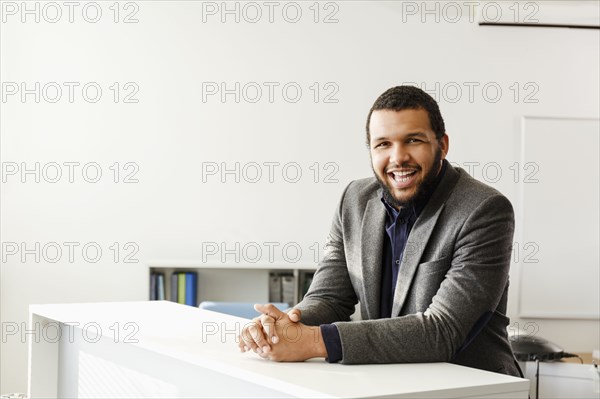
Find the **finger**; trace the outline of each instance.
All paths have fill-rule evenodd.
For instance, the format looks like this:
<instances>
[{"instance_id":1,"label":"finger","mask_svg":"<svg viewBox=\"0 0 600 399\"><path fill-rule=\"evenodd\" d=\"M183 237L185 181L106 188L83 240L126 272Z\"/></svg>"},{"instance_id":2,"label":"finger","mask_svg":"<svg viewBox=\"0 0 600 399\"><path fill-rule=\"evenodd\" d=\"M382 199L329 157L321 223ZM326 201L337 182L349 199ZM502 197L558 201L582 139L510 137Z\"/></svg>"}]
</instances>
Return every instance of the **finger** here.
<instances>
[{"instance_id":1,"label":"finger","mask_svg":"<svg viewBox=\"0 0 600 399\"><path fill-rule=\"evenodd\" d=\"M284 317L285 317L286 314L280 310L275 306L272 304L255 304L254 309L260 313L265 314L271 317L277 321L278 320Z\"/></svg>"},{"instance_id":2,"label":"finger","mask_svg":"<svg viewBox=\"0 0 600 399\"><path fill-rule=\"evenodd\" d=\"M250 323L259 323L260 325L260 320L257 319L259 318L255 318L248 324L244 326L239 336L238 337L238 346L241 351L244 352L251 350L251 348L249 345L249 341L253 339L252 338L250 333L248 330L249 325L250 327Z\"/></svg>"},{"instance_id":3,"label":"finger","mask_svg":"<svg viewBox=\"0 0 600 399\"><path fill-rule=\"evenodd\" d=\"M249 347L245 345L241 348L240 347L240 351L243 353L245 353L251 350L250 347Z\"/></svg>"},{"instance_id":4,"label":"finger","mask_svg":"<svg viewBox=\"0 0 600 399\"><path fill-rule=\"evenodd\" d=\"M265 318L268 318L268 322L273 321L268 327L266 332L268 337L274 345L279 342L279 338L276 332L275 325L274 327L274 323L287 315L275 306L271 304L262 305L257 303L254 307L256 311L263 313L264 316L260 319L266 322Z\"/></svg>"},{"instance_id":5,"label":"finger","mask_svg":"<svg viewBox=\"0 0 600 399\"><path fill-rule=\"evenodd\" d=\"M241 336L241 334L239 338L240 340L238 346L241 352L244 353L250 351L251 349L243 340Z\"/></svg>"},{"instance_id":6,"label":"finger","mask_svg":"<svg viewBox=\"0 0 600 399\"><path fill-rule=\"evenodd\" d=\"M257 353L257 349L258 347L254 341L252 340L247 340L247 338L244 342L243 348L244 352L253 351L256 353Z\"/></svg>"},{"instance_id":7,"label":"finger","mask_svg":"<svg viewBox=\"0 0 600 399\"><path fill-rule=\"evenodd\" d=\"M252 351L256 353L258 353L258 346L252 341L250 342L246 342L246 346L245 344L244 349L245 352Z\"/></svg>"},{"instance_id":8,"label":"finger","mask_svg":"<svg viewBox=\"0 0 600 399\"><path fill-rule=\"evenodd\" d=\"M245 326L242 331L242 335L243 345L247 347L247 350L251 350L258 354L259 347L256 342L256 338L259 334L262 335L261 331L262 327L256 322L252 322Z\"/></svg>"},{"instance_id":9,"label":"finger","mask_svg":"<svg viewBox=\"0 0 600 399\"><path fill-rule=\"evenodd\" d=\"M261 318L261 322L263 326L265 333L266 337L272 341L272 343L276 343L278 342L278 338L276 333L275 324L275 319L270 316L266 315L262 315Z\"/></svg>"},{"instance_id":10,"label":"finger","mask_svg":"<svg viewBox=\"0 0 600 399\"><path fill-rule=\"evenodd\" d=\"M296 308L292 309L288 312L288 315L291 321L295 322L299 322L301 318L301 311L298 309L294 309Z\"/></svg>"},{"instance_id":11,"label":"finger","mask_svg":"<svg viewBox=\"0 0 600 399\"><path fill-rule=\"evenodd\" d=\"M251 344L254 344L253 349L256 353L261 353L270 351L270 346L263 332L262 328L258 328L258 324L255 323L249 326L249 330L252 340Z\"/></svg>"},{"instance_id":12,"label":"finger","mask_svg":"<svg viewBox=\"0 0 600 399\"><path fill-rule=\"evenodd\" d=\"M247 346L244 341L243 338L242 334L241 333L238 337L238 347L242 353L247 351Z\"/></svg>"}]
</instances>

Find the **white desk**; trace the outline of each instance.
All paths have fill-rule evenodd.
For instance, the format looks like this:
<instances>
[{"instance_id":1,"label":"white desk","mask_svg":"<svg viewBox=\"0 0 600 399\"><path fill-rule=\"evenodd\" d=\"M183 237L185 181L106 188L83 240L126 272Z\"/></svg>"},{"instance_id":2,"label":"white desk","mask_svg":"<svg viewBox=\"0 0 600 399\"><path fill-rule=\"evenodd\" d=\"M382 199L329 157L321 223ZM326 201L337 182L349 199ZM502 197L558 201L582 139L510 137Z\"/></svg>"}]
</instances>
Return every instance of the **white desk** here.
<instances>
[{"instance_id":1,"label":"white desk","mask_svg":"<svg viewBox=\"0 0 600 399\"><path fill-rule=\"evenodd\" d=\"M29 397L306 397L368 397L455 398L459 397L498 398L527 398L530 383L526 380L445 363L377 365L351 365L331 364L315 359L301 363L279 363L263 360L253 353L240 354L235 343L239 332L247 320L164 301L140 302L30 305L30 329L38 328L38 340L31 339L29 346Z\"/></svg>"}]
</instances>

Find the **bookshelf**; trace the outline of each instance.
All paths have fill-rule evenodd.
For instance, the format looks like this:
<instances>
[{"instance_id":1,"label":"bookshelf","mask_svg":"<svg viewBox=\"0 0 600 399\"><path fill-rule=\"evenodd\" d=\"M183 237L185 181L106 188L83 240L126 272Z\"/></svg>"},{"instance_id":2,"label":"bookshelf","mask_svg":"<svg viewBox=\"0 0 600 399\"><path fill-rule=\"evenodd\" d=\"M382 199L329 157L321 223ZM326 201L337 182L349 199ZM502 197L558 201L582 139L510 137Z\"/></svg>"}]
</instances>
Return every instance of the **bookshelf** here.
<instances>
[{"instance_id":1,"label":"bookshelf","mask_svg":"<svg viewBox=\"0 0 600 399\"><path fill-rule=\"evenodd\" d=\"M247 302L265 303L282 301L270 298L270 281L272 275L287 275L292 278L293 294L292 306L300 301L308 279L315 272L317 265L313 264L208 264L195 261L166 260L148 262L147 284L148 299L150 299L150 276L154 273L163 273L165 280L165 298L170 299L170 280L173 273L184 272L196 272L198 277L197 289L198 293L198 303L205 301Z\"/></svg>"}]
</instances>

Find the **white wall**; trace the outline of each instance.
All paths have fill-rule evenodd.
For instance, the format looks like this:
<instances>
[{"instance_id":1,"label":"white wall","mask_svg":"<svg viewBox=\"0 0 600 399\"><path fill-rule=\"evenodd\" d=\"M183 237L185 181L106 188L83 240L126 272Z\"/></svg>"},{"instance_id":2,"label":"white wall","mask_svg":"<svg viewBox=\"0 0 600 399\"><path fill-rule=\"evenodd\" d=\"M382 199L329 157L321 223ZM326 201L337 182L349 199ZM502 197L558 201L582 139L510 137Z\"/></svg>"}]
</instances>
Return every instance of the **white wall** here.
<instances>
[{"instance_id":1,"label":"white wall","mask_svg":"<svg viewBox=\"0 0 600 399\"><path fill-rule=\"evenodd\" d=\"M140 300L147 298L145 262L152 259L202 259L202 242L251 243L299 243L304 262L312 261L311 243L324 241L338 197L349 180L372 175L364 143L364 121L370 105L383 90L403 82L425 82L428 88L446 87L445 95L437 95L450 137L450 161L458 164L498 162L504 175L495 185L517 205L519 192L509 167L519 159L520 119L525 115L599 118L599 39L597 31L549 28L481 27L466 17L455 23L407 15L399 3L338 2L320 6L319 24L313 22L312 2L301 2L302 18L295 24L282 19L283 2L275 10L273 24L268 21L268 9L262 5L263 18L257 23L220 21L219 15L204 15L202 2L137 2L136 24L114 23L110 3L101 3L103 14L99 23L86 22L77 8L70 24L65 6L60 22L21 20L5 12L1 32L1 81L27 84L57 82L64 88L62 100L50 104L51 89L36 103L30 94L22 102L18 94L2 100L1 153L5 173L13 162L47 165L51 162L98 162L104 175L98 183L85 182L78 167L72 184L65 174L58 183L33 182L33 176L7 176L2 186L1 208L3 253L1 289L1 316L3 330L26 321L30 303ZM298 183L286 183L278 167L272 184L265 174L260 182L221 183L214 175L202 182L202 163L298 162L304 175ZM536 320L540 334L572 351L589 351L598 345L598 320ZM3 337L0 393L26 391L27 341L16 335ZM271 104L265 86L261 102L235 102L230 94L223 104L217 96L202 99L203 82L280 83ZM38 264L32 256L9 255L12 242L28 245L59 243L65 253L56 263L46 261L55 254L49 250ZM109 87L115 82L137 84L136 103L123 103L124 89L117 104ZM526 321L518 318L517 297L521 262L512 268L510 316L522 326ZM80 88L88 82L97 82L104 91L97 104L84 101ZM296 104L282 98L280 88L293 81L304 91ZM81 257L82 245L96 242L104 254L96 264ZM568 131L565 137L565 165L581 165ZM123 183L127 161L138 165L137 183ZM324 163L335 163L337 183L324 183ZM79 82L73 103L69 102L64 82ZM485 84L491 87L487 95L495 96L492 85L503 90L496 103L481 94ZM71 263L63 242L79 242ZM322 102L331 87L337 88L336 103ZM319 81L321 98L315 104L310 86ZM317 161L322 169L317 184L309 167ZM122 256L139 247L133 257L139 263L124 263ZM118 184L112 181L115 161L122 166ZM323 17L333 11L338 23L322 23ZM113 242L119 242L121 259L113 259ZM275 252L278 263L287 263L280 250ZM462 96L455 101L455 86L462 88ZM121 8L120 18L136 10ZM470 99L467 85L477 85ZM477 169L474 177L490 180ZM515 102L515 81L520 90ZM55 175L48 165L49 179Z\"/></svg>"}]
</instances>

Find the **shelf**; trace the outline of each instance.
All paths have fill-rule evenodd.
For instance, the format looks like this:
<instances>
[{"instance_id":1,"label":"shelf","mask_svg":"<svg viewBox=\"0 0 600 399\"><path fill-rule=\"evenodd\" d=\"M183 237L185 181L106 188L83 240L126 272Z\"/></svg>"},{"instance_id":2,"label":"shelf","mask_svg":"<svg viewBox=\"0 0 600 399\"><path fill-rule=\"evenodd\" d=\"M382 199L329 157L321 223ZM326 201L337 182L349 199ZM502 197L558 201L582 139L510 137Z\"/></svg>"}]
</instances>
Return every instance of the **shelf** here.
<instances>
[{"instance_id":1,"label":"shelf","mask_svg":"<svg viewBox=\"0 0 600 399\"><path fill-rule=\"evenodd\" d=\"M265 303L274 302L284 302L279 299L274 299L270 293L270 287L271 274L288 274L292 276L294 286L292 299L284 301L293 306L302 299L302 294L310 277L317 268L316 264L239 264L209 264L194 260L157 260L148 262L148 293L150 289L150 274L155 273L162 273L165 277L165 298L170 299L170 277L173 273L191 271L198 272L198 302L208 301Z\"/></svg>"},{"instance_id":2,"label":"shelf","mask_svg":"<svg viewBox=\"0 0 600 399\"><path fill-rule=\"evenodd\" d=\"M272 271L300 270L315 271L317 267L317 264L309 264L303 263L293 264L289 263L285 264L276 263L246 264L209 264L196 260L161 260L159 261L151 261L147 263L147 267L154 268L201 269L228 269L251 270L274 270Z\"/></svg>"}]
</instances>

